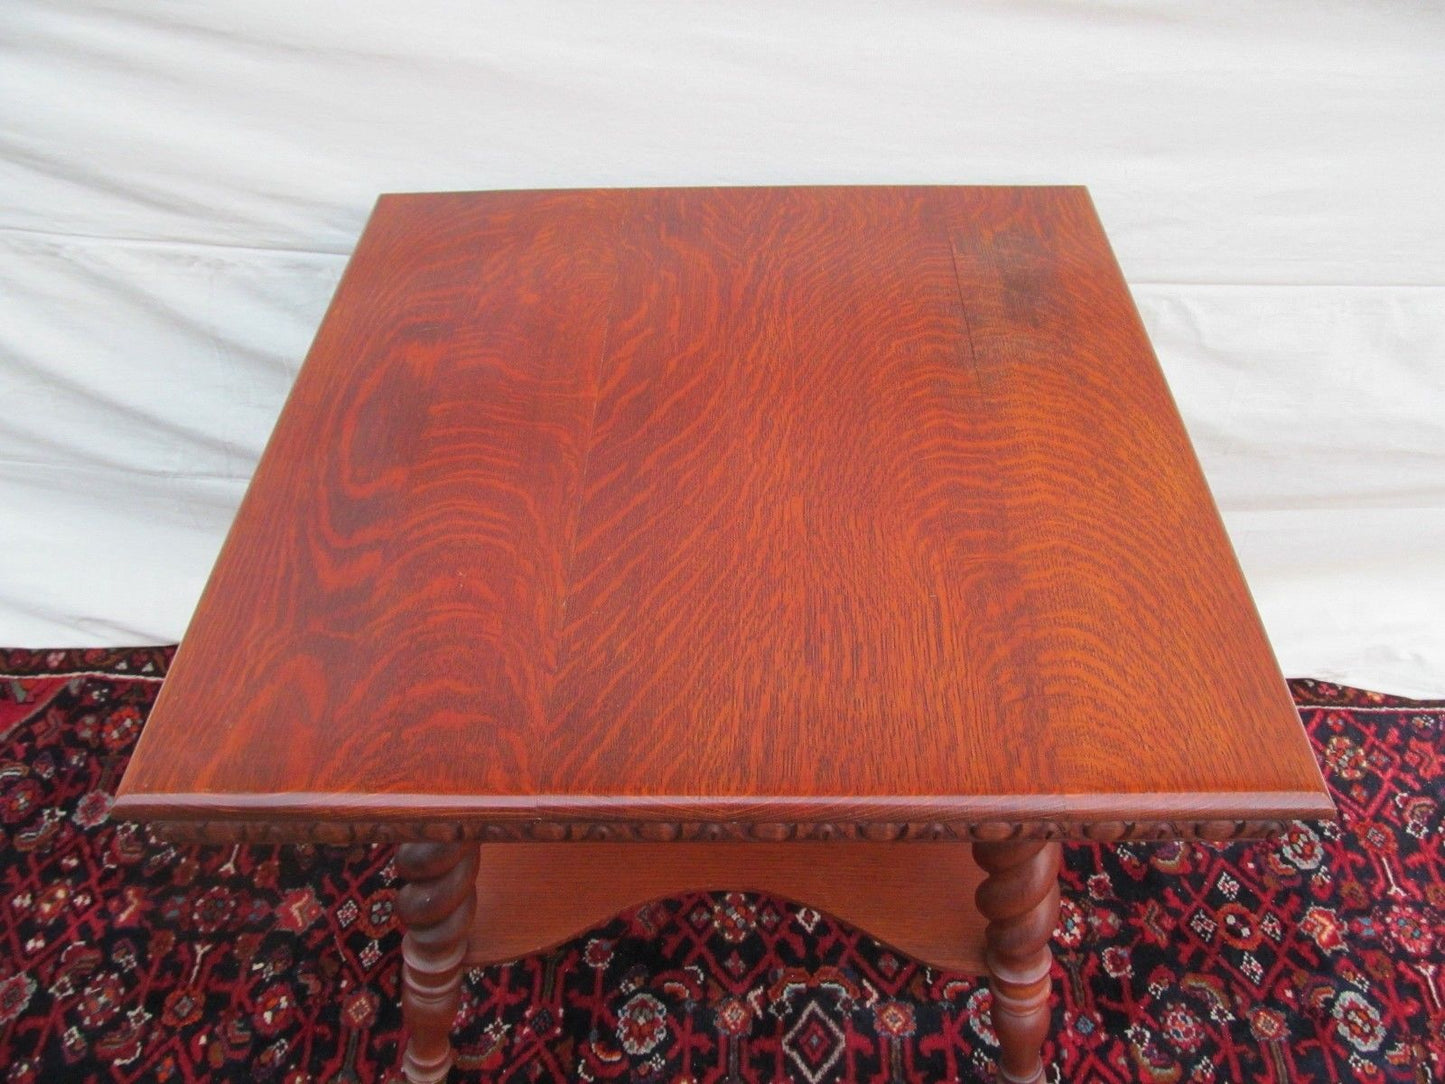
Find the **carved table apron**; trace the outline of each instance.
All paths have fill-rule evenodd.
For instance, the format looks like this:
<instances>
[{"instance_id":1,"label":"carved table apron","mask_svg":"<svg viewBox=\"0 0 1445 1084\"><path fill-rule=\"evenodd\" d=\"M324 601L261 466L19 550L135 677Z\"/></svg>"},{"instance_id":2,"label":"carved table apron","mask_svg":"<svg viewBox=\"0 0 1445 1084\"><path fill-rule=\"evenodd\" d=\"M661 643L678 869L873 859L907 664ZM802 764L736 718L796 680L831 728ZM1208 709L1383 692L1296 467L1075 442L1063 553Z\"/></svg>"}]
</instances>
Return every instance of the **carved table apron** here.
<instances>
[{"instance_id":1,"label":"carved table apron","mask_svg":"<svg viewBox=\"0 0 1445 1084\"><path fill-rule=\"evenodd\" d=\"M1061 841L1253 837L1334 812L1180 420L1087 194L1082 188L841 187L456 193L381 197L268 444L120 788L116 811L176 840L398 844L409 1081L445 1078L462 968L548 948L638 902L697 888L766 891L827 911L927 963L988 975L1003 1080L1041 1080Z\"/></svg>"}]
</instances>

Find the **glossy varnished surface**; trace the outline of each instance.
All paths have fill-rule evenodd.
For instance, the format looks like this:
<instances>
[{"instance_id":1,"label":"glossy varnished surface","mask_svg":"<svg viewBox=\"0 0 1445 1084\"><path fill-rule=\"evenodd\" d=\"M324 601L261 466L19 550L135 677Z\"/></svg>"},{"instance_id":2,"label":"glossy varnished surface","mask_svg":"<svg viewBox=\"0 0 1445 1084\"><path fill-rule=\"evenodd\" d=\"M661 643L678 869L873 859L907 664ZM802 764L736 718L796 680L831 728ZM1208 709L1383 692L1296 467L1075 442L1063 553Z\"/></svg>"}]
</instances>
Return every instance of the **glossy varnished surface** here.
<instances>
[{"instance_id":1,"label":"glossy varnished surface","mask_svg":"<svg viewBox=\"0 0 1445 1084\"><path fill-rule=\"evenodd\" d=\"M1084 189L817 188L493 193L384 197L366 230L261 464L122 786L120 813L161 819L283 824L300 837L319 824L557 822L973 822L1110 822L1147 835L1151 824L1328 815L1323 785L1168 392Z\"/></svg>"}]
</instances>

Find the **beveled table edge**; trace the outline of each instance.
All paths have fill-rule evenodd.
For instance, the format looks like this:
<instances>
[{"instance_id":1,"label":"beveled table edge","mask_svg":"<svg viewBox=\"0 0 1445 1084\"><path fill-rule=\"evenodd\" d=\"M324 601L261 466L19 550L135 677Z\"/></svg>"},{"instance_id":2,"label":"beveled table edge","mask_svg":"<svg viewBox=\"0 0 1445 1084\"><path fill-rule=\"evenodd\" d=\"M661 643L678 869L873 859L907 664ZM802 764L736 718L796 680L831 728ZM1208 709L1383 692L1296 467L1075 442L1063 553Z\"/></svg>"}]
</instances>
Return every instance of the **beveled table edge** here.
<instances>
[{"instance_id":1,"label":"beveled table edge","mask_svg":"<svg viewBox=\"0 0 1445 1084\"><path fill-rule=\"evenodd\" d=\"M116 819L146 822L159 837L176 842L257 843L305 842L335 843L479 840L485 842L659 842L677 841L764 842L928 841L1003 842L1017 840L1223 840L1270 837L1284 831L1291 821L1335 820L1336 810L1326 794L1305 792L1236 792L1097 795L907 797L894 799L817 797L737 798L626 797L277 794L120 795L111 813Z\"/></svg>"}]
</instances>

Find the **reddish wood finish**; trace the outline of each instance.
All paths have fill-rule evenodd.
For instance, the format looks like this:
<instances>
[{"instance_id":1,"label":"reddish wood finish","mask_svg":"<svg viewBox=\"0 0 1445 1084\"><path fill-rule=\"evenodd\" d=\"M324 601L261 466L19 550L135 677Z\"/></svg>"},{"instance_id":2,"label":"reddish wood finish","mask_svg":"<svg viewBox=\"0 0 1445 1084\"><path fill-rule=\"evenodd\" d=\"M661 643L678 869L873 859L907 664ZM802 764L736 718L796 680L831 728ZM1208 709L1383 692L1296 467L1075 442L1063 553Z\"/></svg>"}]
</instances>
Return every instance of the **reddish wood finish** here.
<instances>
[{"instance_id":1,"label":"reddish wood finish","mask_svg":"<svg viewBox=\"0 0 1445 1084\"><path fill-rule=\"evenodd\" d=\"M1084 189L801 188L515 192L383 197L358 247L257 472L120 790L121 817L285 824L300 836L342 825L360 836L512 822L959 823L1110 822L1147 836L1157 825L1331 815L1325 790L1157 364Z\"/></svg>"},{"instance_id":2,"label":"reddish wood finish","mask_svg":"<svg viewBox=\"0 0 1445 1084\"><path fill-rule=\"evenodd\" d=\"M1059 843L1035 842L974 845L974 859L989 874L975 892L976 908L987 921L985 963L993 1000L990 1018L1001 1047L999 1066L1001 1079L1009 1084L1038 1084L1045 1078L1040 1049L1050 1025L1049 1000L1052 957L1048 942L1058 923L1060 907L1059 869L1061 854Z\"/></svg>"},{"instance_id":3,"label":"reddish wood finish","mask_svg":"<svg viewBox=\"0 0 1445 1084\"><path fill-rule=\"evenodd\" d=\"M861 843L844 846L784 843L737 846L715 844L581 843L560 846L548 844L483 844L477 880L478 907L469 942L468 963L493 963L550 948L640 902L697 890L765 892L814 907L863 930L904 953L935 966L974 973L984 971L984 921L968 903L983 874L963 844L916 847Z\"/></svg>"},{"instance_id":4,"label":"reddish wood finish","mask_svg":"<svg viewBox=\"0 0 1445 1084\"><path fill-rule=\"evenodd\" d=\"M461 974L476 903L477 845L417 842L405 844L398 849L397 866L406 882L398 894L398 914L403 924L403 1010L408 1036L401 1066L409 1084L438 1084L446 1078L453 1060L449 1034L459 1005Z\"/></svg>"},{"instance_id":5,"label":"reddish wood finish","mask_svg":"<svg viewBox=\"0 0 1445 1084\"><path fill-rule=\"evenodd\" d=\"M1106 842L1193 839L1217 841L1275 837L1289 825L1282 820L1171 820L1116 821L1091 819L1100 808L1117 814L1117 799L1082 796L1069 799L1068 818L1004 822L985 819L914 822L879 819L908 813L897 804L848 809L851 816L873 815L871 820L697 821L667 820L655 806L638 815L629 821L467 820L443 806L426 819L419 810L406 820L335 822L279 817L269 820L151 820L155 832L169 841L197 843L281 843L305 840L319 843L396 842L405 840L569 843L586 842L882 842L991 842L1032 839ZM958 806L959 815L990 816L990 800L978 799ZM818 817L818 806L779 807L778 813ZM699 802L678 813L696 817L708 811Z\"/></svg>"},{"instance_id":6,"label":"reddish wood finish","mask_svg":"<svg viewBox=\"0 0 1445 1084\"><path fill-rule=\"evenodd\" d=\"M1058 838L1236 837L1333 811L1169 394L1083 189L815 188L480 193L382 198L268 446L119 792L116 812L203 839L415 840L401 847L406 1079L431 1084L446 1077L462 964L542 948L636 901L689 888L762 888L820 906L929 961L989 972L1005 1080L1034 1083L1047 1016L1049 936L1058 912Z\"/></svg>"}]
</instances>

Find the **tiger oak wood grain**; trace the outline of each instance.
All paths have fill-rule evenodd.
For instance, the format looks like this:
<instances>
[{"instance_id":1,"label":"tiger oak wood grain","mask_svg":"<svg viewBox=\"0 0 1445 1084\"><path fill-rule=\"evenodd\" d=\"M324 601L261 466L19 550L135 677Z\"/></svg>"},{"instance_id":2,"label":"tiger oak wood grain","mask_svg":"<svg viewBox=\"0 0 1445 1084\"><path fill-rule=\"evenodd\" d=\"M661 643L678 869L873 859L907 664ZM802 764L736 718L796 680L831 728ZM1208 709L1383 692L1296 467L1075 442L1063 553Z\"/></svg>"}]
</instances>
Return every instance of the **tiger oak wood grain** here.
<instances>
[{"instance_id":1,"label":"tiger oak wood grain","mask_svg":"<svg viewBox=\"0 0 1445 1084\"><path fill-rule=\"evenodd\" d=\"M1324 787L1170 395L1085 190L1076 188L782 188L503 192L382 197L357 248L253 480L119 792L119 816L290 827L299 837L334 825L399 839L443 819L480 834L487 824L765 822L1120 823L1139 836L1172 825L1332 816Z\"/></svg>"}]
</instances>

